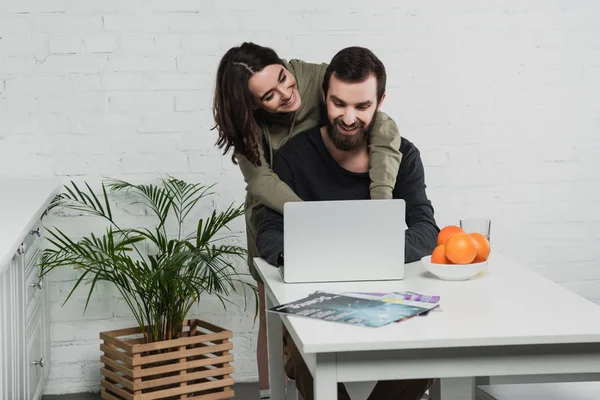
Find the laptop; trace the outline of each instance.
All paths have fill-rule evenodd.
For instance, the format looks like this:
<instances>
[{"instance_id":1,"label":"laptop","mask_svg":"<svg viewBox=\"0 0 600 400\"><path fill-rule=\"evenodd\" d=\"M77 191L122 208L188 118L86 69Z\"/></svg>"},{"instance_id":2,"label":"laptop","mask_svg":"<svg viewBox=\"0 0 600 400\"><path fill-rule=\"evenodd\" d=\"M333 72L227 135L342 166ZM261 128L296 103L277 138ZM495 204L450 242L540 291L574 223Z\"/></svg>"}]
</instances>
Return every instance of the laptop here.
<instances>
[{"instance_id":1,"label":"laptop","mask_svg":"<svg viewBox=\"0 0 600 400\"><path fill-rule=\"evenodd\" d=\"M399 280L404 278L405 226L406 203L401 198L391 200L351 200L300 202L292 202L284 204L284 266L280 268L283 281L288 283L351 281Z\"/></svg>"}]
</instances>

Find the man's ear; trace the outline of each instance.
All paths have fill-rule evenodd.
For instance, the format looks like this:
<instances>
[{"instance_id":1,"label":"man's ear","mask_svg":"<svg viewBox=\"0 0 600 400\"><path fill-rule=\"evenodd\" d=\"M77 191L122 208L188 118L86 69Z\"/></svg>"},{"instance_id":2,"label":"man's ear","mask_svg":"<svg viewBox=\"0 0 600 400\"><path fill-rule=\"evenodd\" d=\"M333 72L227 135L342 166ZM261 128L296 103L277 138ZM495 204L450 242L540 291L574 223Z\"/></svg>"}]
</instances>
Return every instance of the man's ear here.
<instances>
[{"instance_id":1,"label":"man's ear","mask_svg":"<svg viewBox=\"0 0 600 400\"><path fill-rule=\"evenodd\" d=\"M321 92L323 104L326 104L326 97L324 92L322 88L321 87Z\"/></svg>"},{"instance_id":2,"label":"man's ear","mask_svg":"<svg viewBox=\"0 0 600 400\"><path fill-rule=\"evenodd\" d=\"M384 93L381 98L379 102L377 107L377 111L380 111L380 109L385 99L386 95L385 93Z\"/></svg>"}]
</instances>

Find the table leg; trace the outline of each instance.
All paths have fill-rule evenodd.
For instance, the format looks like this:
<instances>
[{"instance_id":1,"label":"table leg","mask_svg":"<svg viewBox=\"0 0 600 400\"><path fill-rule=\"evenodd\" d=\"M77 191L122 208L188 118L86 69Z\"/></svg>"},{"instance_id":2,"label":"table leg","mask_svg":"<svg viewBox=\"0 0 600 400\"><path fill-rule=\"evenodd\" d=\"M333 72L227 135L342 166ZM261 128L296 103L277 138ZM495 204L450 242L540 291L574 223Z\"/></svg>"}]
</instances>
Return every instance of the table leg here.
<instances>
[{"instance_id":1,"label":"table leg","mask_svg":"<svg viewBox=\"0 0 600 400\"><path fill-rule=\"evenodd\" d=\"M283 343L282 322L280 316L277 314L266 312L267 328L267 338L269 365L269 376L271 396L274 399L285 399L284 367L283 362ZM270 308L274 306L268 295L266 295L266 307Z\"/></svg>"},{"instance_id":2,"label":"table leg","mask_svg":"<svg viewBox=\"0 0 600 400\"><path fill-rule=\"evenodd\" d=\"M337 391L337 384L336 357L335 353L321 353L316 355L316 362L314 376L314 400L329 400L338 398Z\"/></svg>"},{"instance_id":3,"label":"table leg","mask_svg":"<svg viewBox=\"0 0 600 400\"><path fill-rule=\"evenodd\" d=\"M441 379L437 379L430 389L431 400L476 400L476 391L475 378L443 378Z\"/></svg>"},{"instance_id":4,"label":"table leg","mask_svg":"<svg viewBox=\"0 0 600 400\"><path fill-rule=\"evenodd\" d=\"M490 377L477 377L476 376L475 381L476 386L487 386L491 384L491 380Z\"/></svg>"}]
</instances>

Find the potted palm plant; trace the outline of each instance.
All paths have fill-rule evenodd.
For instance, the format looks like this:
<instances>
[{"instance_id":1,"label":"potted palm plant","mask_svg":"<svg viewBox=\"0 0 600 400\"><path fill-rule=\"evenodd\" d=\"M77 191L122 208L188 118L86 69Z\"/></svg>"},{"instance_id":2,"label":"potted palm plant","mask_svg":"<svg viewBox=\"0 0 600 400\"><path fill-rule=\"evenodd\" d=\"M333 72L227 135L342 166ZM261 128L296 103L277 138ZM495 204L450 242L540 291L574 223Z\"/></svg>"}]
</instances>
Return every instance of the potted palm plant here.
<instances>
[{"instance_id":1,"label":"potted palm plant","mask_svg":"<svg viewBox=\"0 0 600 400\"><path fill-rule=\"evenodd\" d=\"M210 216L194 221L192 232L186 233L184 223L200 200L210 195L210 187L189 183L169 176L160 180L160 184L135 185L122 180L110 179L102 182L101 195L97 195L87 183L79 186L73 182L50 203L49 209L60 207L104 219L108 226L102 236L91 233L76 241L56 227L47 229L47 238L51 245L43 251L42 275L60 267L74 268L82 272L65 302L82 283L90 284L85 309L97 284L105 280L116 287L137 321L137 327L100 333L102 357L102 397L108 399L132 399L197 398L218 399L233 397L231 372L232 332L198 319L186 319L192 306L198 303L203 295L216 296L225 308L233 292L251 290L257 306L257 288L243 279L244 274L236 272L236 263L246 255L246 249L231 243L231 236L222 233L229 230L229 223L243 214L242 208L231 205L223 211L213 210ZM123 227L114 215L109 194L119 192L133 203L143 204L157 220L153 228Z\"/></svg>"}]
</instances>

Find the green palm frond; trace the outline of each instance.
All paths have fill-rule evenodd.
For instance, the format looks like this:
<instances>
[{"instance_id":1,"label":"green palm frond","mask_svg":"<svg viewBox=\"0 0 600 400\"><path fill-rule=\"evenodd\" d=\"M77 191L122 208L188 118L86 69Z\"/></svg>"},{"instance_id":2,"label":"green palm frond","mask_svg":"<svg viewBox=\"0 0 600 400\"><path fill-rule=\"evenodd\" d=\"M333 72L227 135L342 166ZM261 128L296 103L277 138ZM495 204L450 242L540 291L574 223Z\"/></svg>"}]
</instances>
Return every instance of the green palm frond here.
<instances>
[{"instance_id":1,"label":"green palm frond","mask_svg":"<svg viewBox=\"0 0 600 400\"><path fill-rule=\"evenodd\" d=\"M62 207L105 219L111 223L102 236L91 233L77 241L58 228L47 229L50 247L44 250L42 260L42 274L46 274L59 267L69 267L80 271L80 275L64 302L69 300L76 289L83 284L90 284L85 305L86 310L99 281L107 281L115 286L130 309L149 342L174 338L181 334L182 324L192 306L200 301L202 295L215 296L225 308L232 303L231 294L242 290L246 302L246 290L251 290L258 305L257 288L244 280L248 274L239 274L235 267L247 254L246 249L234 245L216 244L217 240L233 237L220 235L222 230L229 230L228 224L243 213L242 207L230 206L222 212L213 211L207 219L199 219L194 233L190 233L182 240L183 222L201 199L209 195L210 186L190 184L171 176L162 180L162 186L150 185L137 185L114 179L102 184L102 194L99 198L86 182L84 191L74 183L65 187L65 192L55 197L48 209ZM135 202L144 204L153 211L158 221L153 228L121 228L114 220L109 200L107 188L112 192L124 191ZM166 225L171 212L174 216L177 234L172 237L168 235ZM148 245L153 246L152 251L145 251Z\"/></svg>"}]
</instances>

